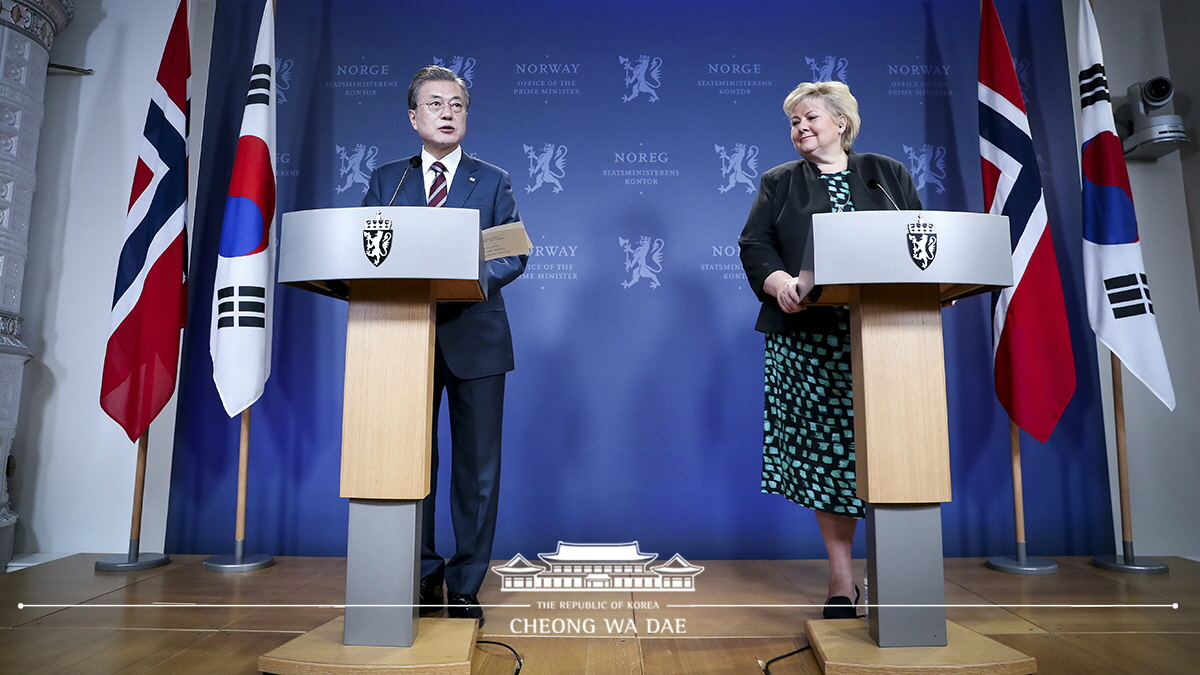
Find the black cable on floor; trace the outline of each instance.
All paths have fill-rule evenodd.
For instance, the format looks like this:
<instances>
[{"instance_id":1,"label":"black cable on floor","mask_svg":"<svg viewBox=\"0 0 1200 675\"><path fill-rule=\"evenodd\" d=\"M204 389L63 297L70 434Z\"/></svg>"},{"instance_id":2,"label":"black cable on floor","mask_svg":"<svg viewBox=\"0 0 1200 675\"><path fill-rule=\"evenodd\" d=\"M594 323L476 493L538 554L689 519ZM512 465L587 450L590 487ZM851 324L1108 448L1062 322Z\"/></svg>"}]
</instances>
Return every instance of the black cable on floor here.
<instances>
[{"instance_id":1,"label":"black cable on floor","mask_svg":"<svg viewBox=\"0 0 1200 675\"><path fill-rule=\"evenodd\" d=\"M482 640L476 640L476 645L485 644L497 645L505 648L512 652L517 661L517 665L512 675L519 675L523 666L523 659L514 648L502 642Z\"/></svg>"},{"instance_id":2,"label":"black cable on floor","mask_svg":"<svg viewBox=\"0 0 1200 675\"><path fill-rule=\"evenodd\" d=\"M771 664L804 651L811 649L811 645L807 645L798 649L783 655L771 659L765 663L760 661L759 664L766 675L770 675L769 667Z\"/></svg>"}]
</instances>

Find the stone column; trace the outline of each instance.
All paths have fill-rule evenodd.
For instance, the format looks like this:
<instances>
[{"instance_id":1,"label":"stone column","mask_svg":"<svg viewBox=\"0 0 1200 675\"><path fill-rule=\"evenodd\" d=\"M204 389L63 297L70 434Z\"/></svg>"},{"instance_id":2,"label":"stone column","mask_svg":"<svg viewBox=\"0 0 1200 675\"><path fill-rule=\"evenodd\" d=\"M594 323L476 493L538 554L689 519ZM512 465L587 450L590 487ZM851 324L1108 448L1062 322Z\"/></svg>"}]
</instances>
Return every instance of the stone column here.
<instances>
[{"instance_id":1,"label":"stone column","mask_svg":"<svg viewBox=\"0 0 1200 675\"><path fill-rule=\"evenodd\" d=\"M24 364L34 355L20 340L21 317L20 310L24 269L28 252L27 245L31 203L36 183L35 169L40 128L44 117L44 95L50 48L54 37L75 17L72 0L0 0L0 573L12 557L16 515L10 508L7 481L10 453L17 423Z\"/></svg>"}]
</instances>

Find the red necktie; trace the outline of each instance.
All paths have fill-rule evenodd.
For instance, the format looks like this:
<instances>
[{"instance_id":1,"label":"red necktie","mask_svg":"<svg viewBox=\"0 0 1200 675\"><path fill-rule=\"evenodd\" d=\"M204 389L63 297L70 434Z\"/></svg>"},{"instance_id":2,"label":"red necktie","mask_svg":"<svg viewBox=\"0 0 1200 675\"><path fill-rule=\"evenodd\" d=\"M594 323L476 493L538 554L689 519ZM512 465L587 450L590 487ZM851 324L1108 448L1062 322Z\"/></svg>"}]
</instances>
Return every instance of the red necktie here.
<instances>
[{"instance_id":1,"label":"red necktie","mask_svg":"<svg viewBox=\"0 0 1200 675\"><path fill-rule=\"evenodd\" d=\"M445 174L446 168L441 162L435 162L430 166L435 172L435 176L429 192L428 206L433 207L439 207L445 204L448 194L448 188Z\"/></svg>"}]
</instances>

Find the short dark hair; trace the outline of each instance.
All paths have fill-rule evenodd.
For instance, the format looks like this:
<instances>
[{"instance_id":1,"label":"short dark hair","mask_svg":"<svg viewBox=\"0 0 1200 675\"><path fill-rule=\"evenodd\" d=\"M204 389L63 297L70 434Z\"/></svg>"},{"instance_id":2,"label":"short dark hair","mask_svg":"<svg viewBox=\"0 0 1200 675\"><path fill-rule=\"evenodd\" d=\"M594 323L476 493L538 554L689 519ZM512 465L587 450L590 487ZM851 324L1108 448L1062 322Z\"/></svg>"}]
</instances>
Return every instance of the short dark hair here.
<instances>
[{"instance_id":1,"label":"short dark hair","mask_svg":"<svg viewBox=\"0 0 1200 675\"><path fill-rule=\"evenodd\" d=\"M470 96L465 82L451 70L442 66L430 65L419 70L414 76L408 89L407 101L409 111L417 108L420 91L424 83L430 81L447 81L457 83L461 90L465 109L470 109Z\"/></svg>"}]
</instances>

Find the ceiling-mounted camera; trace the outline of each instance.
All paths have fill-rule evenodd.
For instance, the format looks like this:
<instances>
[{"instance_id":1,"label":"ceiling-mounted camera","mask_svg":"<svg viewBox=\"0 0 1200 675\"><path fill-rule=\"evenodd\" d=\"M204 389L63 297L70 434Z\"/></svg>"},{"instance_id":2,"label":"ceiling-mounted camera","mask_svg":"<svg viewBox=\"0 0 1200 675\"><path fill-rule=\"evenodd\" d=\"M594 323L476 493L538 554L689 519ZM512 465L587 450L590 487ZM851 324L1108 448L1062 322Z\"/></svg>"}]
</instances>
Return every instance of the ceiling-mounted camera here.
<instances>
[{"instance_id":1,"label":"ceiling-mounted camera","mask_svg":"<svg viewBox=\"0 0 1200 675\"><path fill-rule=\"evenodd\" d=\"M1159 76L1129 86L1127 91L1130 117L1127 121L1132 131L1123 142L1123 149L1126 156L1135 159L1157 159L1180 148L1188 142L1182 118L1178 115L1156 112L1160 108L1170 102L1174 93L1174 86L1168 77Z\"/></svg>"}]
</instances>

